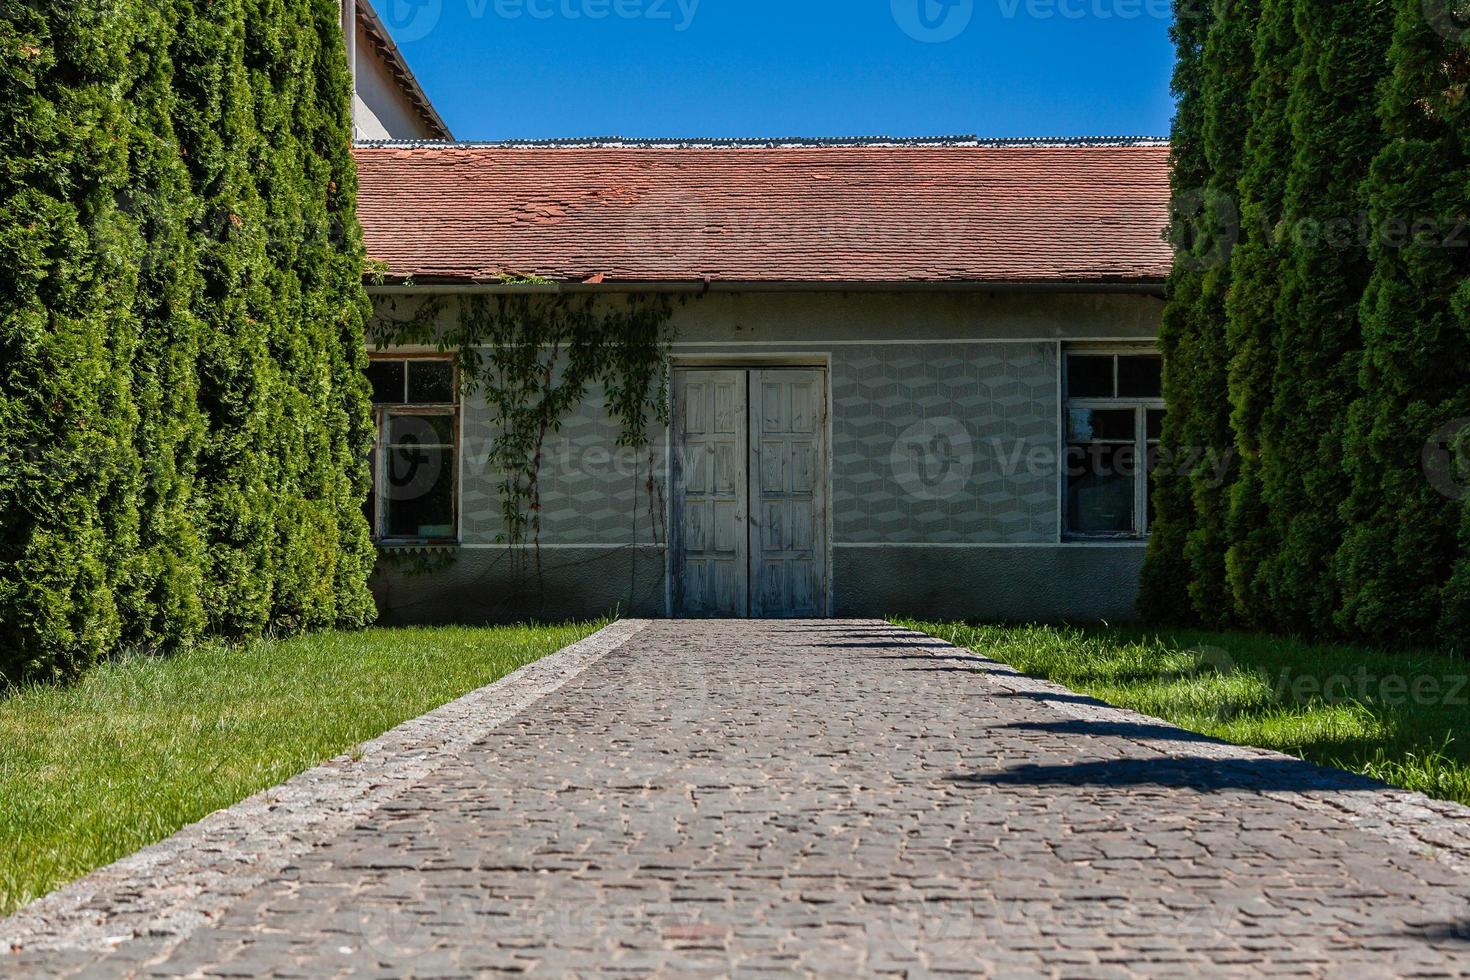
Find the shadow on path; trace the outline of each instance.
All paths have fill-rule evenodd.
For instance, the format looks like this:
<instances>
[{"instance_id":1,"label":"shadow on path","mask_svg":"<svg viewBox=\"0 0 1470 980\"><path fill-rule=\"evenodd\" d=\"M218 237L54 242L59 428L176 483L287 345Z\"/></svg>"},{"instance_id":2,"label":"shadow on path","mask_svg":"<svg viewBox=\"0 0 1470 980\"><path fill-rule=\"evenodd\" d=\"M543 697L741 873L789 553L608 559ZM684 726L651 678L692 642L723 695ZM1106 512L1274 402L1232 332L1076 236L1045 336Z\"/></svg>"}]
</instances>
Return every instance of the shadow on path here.
<instances>
[{"instance_id":1,"label":"shadow on path","mask_svg":"<svg viewBox=\"0 0 1470 980\"><path fill-rule=\"evenodd\" d=\"M1405 931L1404 935L1440 942L1447 942L1470 945L1470 918L1465 918L1457 921L1449 921L1411 929Z\"/></svg>"},{"instance_id":2,"label":"shadow on path","mask_svg":"<svg viewBox=\"0 0 1470 980\"><path fill-rule=\"evenodd\" d=\"M1145 759L1116 759L1057 765L1024 765L993 773L957 773L947 778L956 785L1039 786L1086 786L1126 788L1149 786L1190 789L1206 792L1229 790L1279 791L1295 792L1312 791L1380 792L1389 787L1367 777L1291 759L1224 760L1201 757Z\"/></svg>"},{"instance_id":3,"label":"shadow on path","mask_svg":"<svg viewBox=\"0 0 1470 980\"><path fill-rule=\"evenodd\" d=\"M1223 741L1163 723L1154 724L1122 721L1093 721L1080 719L1048 722L1028 721L1012 722L999 727L1014 730L1026 730L1058 734L1066 734L1108 738L1112 737L1179 742L1189 742L1224 745Z\"/></svg>"},{"instance_id":4,"label":"shadow on path","mask_svg":"<svg viewBox=\"0 0 1470 980\"><path fill-rule=\"evenodd\" d=\"M1042 702L1054 702L1073 703L1102 708L1110 708L1115 707L1103 701L1087 695L1051 692L1013 691L993 691L989 696L997 698L1027 699Z\"/></svg>"}]
</instances>

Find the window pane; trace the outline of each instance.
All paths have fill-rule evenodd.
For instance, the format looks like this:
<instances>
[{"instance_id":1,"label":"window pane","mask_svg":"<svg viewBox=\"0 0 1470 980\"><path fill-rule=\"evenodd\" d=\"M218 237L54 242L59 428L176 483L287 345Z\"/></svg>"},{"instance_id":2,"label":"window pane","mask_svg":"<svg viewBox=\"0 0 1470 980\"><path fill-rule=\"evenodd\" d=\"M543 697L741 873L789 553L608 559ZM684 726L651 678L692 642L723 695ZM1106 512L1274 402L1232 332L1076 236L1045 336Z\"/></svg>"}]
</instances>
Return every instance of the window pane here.
<instances>
[{"instance_id":1,"label":"window pane","mask_svg":"<svg viewBox=\"0 0 1470 980\"><path fill-rule=\"evenodd\" d=\"M1165 410L1149 410L1146 414L1146 438L1151 442L1158 442L1162 437L1162 432L1165 415Z\"/></svg>"},{"instance_id":2,"label":"window pane","mask_svg":"<svg viewBox=\"0 0 1470 980\"><path fill-rule=\"evenodd\" d=\"M402 404L404 400L404 363L400 361L370 361L367 370L367 374L372 386L374 404Z\"/></svg>"},{"instance_id":3,"label":"window pane","mask_svg":"<svg viewBox=\"0 0 1470 980\"><path fill-rule=\"evenodd\" d=\"M1067 358L1068 398L1114 397L1115 392L1113 382L1113 364L1114 358L1110 355L1098 356L1086 356L1072 355Z\"/></svg>"},{"instance_id":4,"label":"window pane","mask_svg":"<svg viewBox=\"0 0 1470 980\"><path fill-rule=\"evenodd\" d=\"M1166 414L1164 410L1149 410L1147 413L1147 438L1151 441L1156 441L1161 439L1164 420Z\"/></svg>"},{"instance_id":5,"label":"window pane","mask_svg":"<svg viewBox=\"0 0 1470 980\"><path fill-rule=\"evenodd\" d=\"M1147 503L1148 524L1151 529L1156 520L1157 515L1153 482L1154 475L1162 463L1162 450L1156 446L1151 446L1147 453L1145 477L1148 481L1145 488Z\"/></svg>"},{"instance_id":6,"label":"window pane","mask_svg":"<svg viewBox=\"0 0 1470 980\"><path fill-rule=\"evenodd\" d=\"M372 487L364 504L364 516L373 537L377 537L379 533L376 487L376 479L374 479Z\"/></svg>"},{"instance_id":7,"label":"window pane","mask_svg":"<svg viewBox=\"0 0 1470 980\"><path fill-rule=\"evenodd\" d=\"M1070 447L1068 458L1067 491L1067 525L1069 531L1082 534L1129 534L1135 531L1135 474L1137 467L1136 452L1133 446L1092 445Z\"/></svg>"},{"instance_id":8,"label":"window pane","mask_svg":"<svg viewBox=\"0 0 1470 980\"><path fill-rule=\"evenodd\" d=\"M1135 438L1136 414L1133 409L1106 410L1068 409L1068 441L1073 442L1115 440L1132 442Z\"/></svg>"},{"instance_id":9,"label":"window pane","mask_svg":"<svg viewBox=\"0 0 1470 980\"><path fill-rule=\"evenodd\" d=\"M389 444L396 446L435 445L455 446L453 417L448 415L395 415L389 417Z\"/></svg>"},{"instance_id":10,"label":"window pane","mask_svg":"<svg viewBox=\"0 0 1470 980\"><path fill-rule=\"evenodd\" d=\"M450 539L454 537L455 459L454 450L408 447L388 449L386 501L388 536L396 538L427 539Z\"/></svg>"},{"instance_id":11,"label":"window pane","mask_svg":"<svg viewBox=\"0 0 1470 980\"><path fill-rule=\"evenodd\" d=\"M1128 356L1119 358L1118 371L1119 397L1156 398L1162 397L1162 358L1158 356Z\"/></svg>"},{"instance_id":12,"label":"window pane","mask_svg":"<svg viewBox=\"0 0 1470 980\"><path fill-rule=\"evenodd\" d=\"M409 373L409 402L416 404L450 404L455 401L454 382L454 371L452 363L447 361L412 361L408 363Z\"/></svg>"}]
</instances>

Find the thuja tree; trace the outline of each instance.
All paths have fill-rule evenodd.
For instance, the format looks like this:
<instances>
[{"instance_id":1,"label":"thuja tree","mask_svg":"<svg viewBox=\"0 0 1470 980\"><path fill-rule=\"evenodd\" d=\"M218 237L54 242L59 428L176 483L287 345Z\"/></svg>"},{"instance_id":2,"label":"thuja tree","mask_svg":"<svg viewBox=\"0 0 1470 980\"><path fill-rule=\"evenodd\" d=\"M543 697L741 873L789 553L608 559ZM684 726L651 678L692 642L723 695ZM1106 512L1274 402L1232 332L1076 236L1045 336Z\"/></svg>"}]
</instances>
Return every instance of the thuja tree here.
<instances>
[{"instance_id":1,"label":"thuja tree","mask_svg":"<svg viewBox=\"0 0 1470 980\"><path fill-rule=\"evenodd\" d=\"M127 374L136 415L129 488L135 501L134 541L120 543L118 553L126 562L118 593L123 613L123 647L154 648L185 645L199 638L205 627L203 588L204 553L194 479L197 452L205 430L198 406L197 358L201 327L195 312L200 282L191 225L194 215L188 173L180 155L173 120L177 105L170 47L179 16L178 3L154 3L136 9L129 59L136 70L125 101L132 109L128 184L121 199L137 223L139 283L135 303L137 334L130 356L119 365Z\"/></svg>"},{"instance_id":2,"label":"thuja tree","mask_svg":"<svg viewBox=\"0 0 1470 980\"><path fill-rule=\"evenodd\" d=\"M1470 36L1449 3L1399 0L1381 111L1387 140L1374 162L1366 189L1374 268L1362 306L1363 347L1358 398L1352 406L1345 446L1352 491L1342 511L1348 528L1337 562L1343 595L1338 623L1347 632L1380 643L1439 641L1465 649L1470 643L1470 577L1465 564L1470 545L1463 526L1465 473L1432 465L1435 453L1464 448L1466 418L1470 416L1470 252L1461 238L1470 192Z\"/></svg>"},{"instance_id":3,"label":"thuja tree","mask_svg":"<svg viewBox=\"0 0 1470 980\"><path fill-rule=\"evenodd\" d=\"M1171 406L1163 437L1164 465L1157 482L1155 528L1144 573L1141 606L1154 618L1198 620L1213 625L1228 623L1233 609L1225 579L1227 479L1222 480L1220 462L1231 452L1233 441L1229 425L1228 364L1224 309L1230 281L1230 256L1239 234L1236 193L1246 128L1246 107L1253 59L1252 36L1258 6L1253 0L1203 7L1193 3L1179 3L1174 34L1179 57L1174 84L1180 106L1174 129L1174 239L1181 250L1171 281L1160 341L1165 361L1165 396ZM1177 464L1188 459L1199 461L1183 473Z\"/></svg>"},{"instance_id":4,"label":"thuja tree","mask_svg":"<svg viewBox=\"0 0 1470 980\"><path fill-rule=\"evenodd\" d=\"M127 491L132 416L125 369L138 329L131 312L137 236L117 202L129 184L127 141L118 137L130 125L119 96L126 90L131 16L114 6L77 7L7 6L0 26L0 221L0 417L0 662L8 674L87 664L117 644L121 629L114 589L121 571L115 546L130 547L132 534Z\"/></svg>"},{"instance_id":5,"label":"thuja tree","mask_svg":"<svg viewBox=\"0 0 1470 980\"><path fill-rule=\"evenodd\" d=\"M326 0L282 2L77 0L0 6L0 236L7 259L0 271L0 679L67 675L122 647L174 649L211 632L231 636L366 621L372 613L364 582L373 556L359 507L366 490L367 407L361 368L366 309L350 156L350 87L334 4Z\"/></svg>"},{"instance_id":6,"label":"thuja tree","mask_svg":"<svg viewBox=\"0 0 1470 980\"><path fill-rule=\"evenodd\" d=\"M359 622L368 615L366 581L374 555L361 514L369 439L363 328L368 309L361 285L363 253L354 221L350 121L344 109L352 96L335 4L249 0L245 4L245 65L256 124L247 164L266 262L248 272L265 307L245 314L265 327L262 384L273 388L261 450L269 460L272 539L269 625L276 630Z\"/></svg>"},{"instance_id":7,"label":"thuja tree","mask_svg":"<svg viewBox=\"0 0 1470 980\"><path fill-rule=\"evenodd\" d=\"M1171 85L1177 104L1171 138L1171 238L1179 255L1169 276L1159 341L1164 360L1164 394L1169 403L1179 408L1165 417L1162 444L1169 449L1186 445L1185 422L1192 394L1188 361L1196 328L1195 308L1202 277L1202 256L1209 243L1190 231L1204 203L1199 199L1207 172L1203 143L1203 114L1202 67L1204 40L1210 22L1198 16L1186 16L1193 7L1191 0L1176 0L1176 18L1170 30L1177 54ZM1191 619L1184 549L1194 519L1188 474L1161 466L1153 476L1152 494L1155 511L1142 577L1140 607L1150 619L1167 622Z\"/></svg>"},{"instance_id":8,"label":"thuja tree","mask_svg":"<svg viewBox=\"0 0 1470 980\"><path fill-rule=\"evenodd\" d=\"M1278 328L1275 313L1280 293L1281 268L1286 247L1281 218L1286 179L1294 152L1287 100L1300 52L1293 0L1263 0L1254 39L1254 67L1248 106L1249 121L1239 188L1241 240L1232 257L1232 287L1227 303L1227 343L1231 352L1228 382L1238 469L1230 493L1226 569L1237 617L1243 624L1261 627L1275 618L1259 569L1276 547L1262 497L1261 464L1264 413L1272 398Z\"/></svg>"},{"instance_id":9,"label":"thuja tree","mask_svg":"<svg viewBox=\"0 0 1470 980\"><path fill-rule=\"evenodd\" d=\"M1295 0L1301 50L1288 101L1294 149L1283 201L1289 253L1281 267L1281 283L1274 325L1277 352L1271 402L1264 413L1261 461L1263 493L1274 552L1259 568L1270 598L1271 624L1284 631L1319 634L1331 629L1339 598L1331 565L1343 531L1338 510L1346 495L1343 442L1346 415L1356 388L1361 335L1357 312L1372 267L1358 218L1363 209L1360 187L1381 141L1375 96L1392 22L1380 0Z\"/></svg>"},{"instance_id":10,"label":"thuja tree","mask_svg":"<svg viewBox=\"0 0 1470 980\"><path fill-rule=\"evenodd\" d=\"M365 495L369 416L362 367L366 300L361 288L362 252L350 158L350 84L333 3L221 0L208 4L184 4L175 48L179 99L176 117L197 202L196 229L202 285L196 309L204 327L199 352L199 401L206 418L197 471L208 562L204 570L211 630L227 636L365 622L372 613L365 585L373 554L359 505Z\"/></svg>"}]
</instances>

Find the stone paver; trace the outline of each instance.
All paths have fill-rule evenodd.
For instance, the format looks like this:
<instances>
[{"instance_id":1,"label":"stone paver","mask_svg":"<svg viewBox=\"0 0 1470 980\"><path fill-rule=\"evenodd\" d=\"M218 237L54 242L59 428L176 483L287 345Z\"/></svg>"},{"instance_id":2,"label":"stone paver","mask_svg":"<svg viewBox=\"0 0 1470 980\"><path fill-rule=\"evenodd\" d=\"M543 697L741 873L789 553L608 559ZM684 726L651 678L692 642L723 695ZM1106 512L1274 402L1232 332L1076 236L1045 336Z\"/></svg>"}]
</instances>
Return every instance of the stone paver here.
<instances>
[{"instance_id":1,"label":"stone paver","mask_svg":"<svg viewBox=\"0 0 1470 980\"><path fill-rule=\"evenodd\" d=\"M149 931L102 953L55 943L0 958L0 974L187 976L466 976L507 970L548 975L1094 976L1195 975L1470 976L1470 811L1271 754L1221 745L1022 677L993 662L881 623L655 623L471 744L456 747L412 784L292 857L202 924Z\"/></svg>"}]
</instances>

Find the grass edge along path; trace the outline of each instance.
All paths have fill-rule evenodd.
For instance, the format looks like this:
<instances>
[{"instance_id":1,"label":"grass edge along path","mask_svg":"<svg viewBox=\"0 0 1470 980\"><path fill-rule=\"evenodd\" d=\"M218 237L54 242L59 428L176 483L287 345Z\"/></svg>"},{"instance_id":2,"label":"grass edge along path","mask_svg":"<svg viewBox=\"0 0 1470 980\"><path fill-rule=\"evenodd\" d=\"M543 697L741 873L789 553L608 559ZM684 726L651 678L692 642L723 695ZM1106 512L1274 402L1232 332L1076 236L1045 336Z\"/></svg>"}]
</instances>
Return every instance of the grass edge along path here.
<instances>
[{"instance_id":1,"label":"grass edge along path","mask_svg":"<svg viewBox=\"0 0 1470 980\"><path fill-rule=\"evenodd\" d=\"M894 624L922 632L1005 663L1024 674L1054 682L1107 703L1161 719L1179 727L1231 743L1274 750L1326 766L1340 768L1439 799L1470 805L1470 660L1422 651L1396 653L1305 642L1267 635L1122 627L1003 626L893 619Z\"/></svg>"},{"instance_id":2,"label":"grass edge along path","mask_svg":"<svg viewBox=\"0 0 1470 980\"><path fill-rule=\"evenodd\" d=\"M168 658L130 657L96 668L70 686L27 686L0 695L0 896L0 917L93 870L168 836L215 811L282 782L589 635L607 622L546 627L373 629L357 632L328 632L232 648L216 644Z\"/></svg>"}]
</instances>

